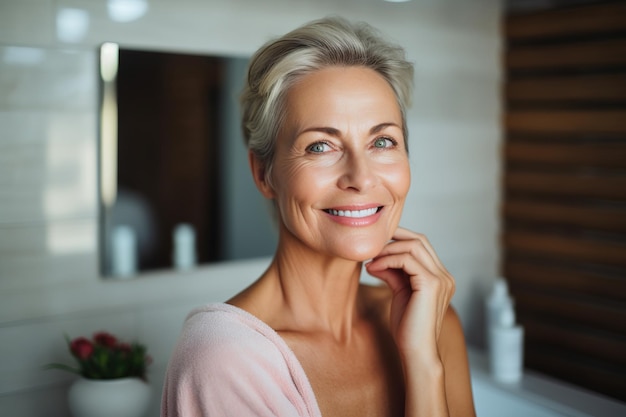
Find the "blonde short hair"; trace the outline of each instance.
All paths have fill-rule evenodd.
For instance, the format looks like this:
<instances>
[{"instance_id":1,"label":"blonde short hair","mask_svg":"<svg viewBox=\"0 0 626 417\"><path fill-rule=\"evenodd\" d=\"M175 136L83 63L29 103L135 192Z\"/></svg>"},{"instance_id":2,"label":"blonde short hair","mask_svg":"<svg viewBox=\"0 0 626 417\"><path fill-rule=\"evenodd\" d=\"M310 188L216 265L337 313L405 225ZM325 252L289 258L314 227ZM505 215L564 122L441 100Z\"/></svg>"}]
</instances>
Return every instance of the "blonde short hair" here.
<instances>
[{"instance_id":1,"label":"blonde short hair","mask_svg":"<svg viewBox=\"0 0 626 417\"><path fill-rule=\"evenodd\" d=\"M374 70L386 80L394 91L402 116L403 131L406 144L408 136L406 124L406 109L410 106L413 84L413 65L405 59L405 50L384 40L374 28L364 22L354 23L338 17L330 17L309 23L265 44L253 55L248 69L247 82L241 95L243 135L248 149L264 164L267 179L272 166L276 138L284 122L287 113L286 104L286 96L289 88L305 75L330 66L362 66Z\"/></svg>"}]
</instances>

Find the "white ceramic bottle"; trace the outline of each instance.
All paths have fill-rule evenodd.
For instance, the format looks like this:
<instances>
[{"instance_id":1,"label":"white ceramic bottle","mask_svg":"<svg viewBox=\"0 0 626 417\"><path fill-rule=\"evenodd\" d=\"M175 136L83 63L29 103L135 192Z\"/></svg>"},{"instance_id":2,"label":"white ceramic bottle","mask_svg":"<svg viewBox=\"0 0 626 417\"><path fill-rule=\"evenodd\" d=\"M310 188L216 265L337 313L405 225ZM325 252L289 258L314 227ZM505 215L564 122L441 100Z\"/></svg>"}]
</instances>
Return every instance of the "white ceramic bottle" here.
<instances>
[{"instance_id":1,"label":"white ceramic bottle","mask_svg":"<svg viewBox=\"0 0 626 417\"><path fill-rule=\"evenodd\" d=\"M129 278L136 274L137 270L137 241L135 233L133 229L126 225L116 225L113 231L112 242L112 275L118 278Z\"/></svg>"},{"instance_id":2,"label":"white ceramic bottle","mask_svg":"<svg viewBox=\"0 0 626 417\"><path fill-rule=\"evenodd\" d=\"M176 268L180 270L192 269L196 264L195 233L192 225L184 223L181 223L176 226L173 237L174 243L173 263Z\"/></svg>"},{"instance_id":3,"label":"white ceramic bottle","mask_svg":"<svg viewBox=\"0 0 626 417\"><path fill-rule=\"evenodd\" d=\"M497 322L491 330L491 348L489 354L491 373L495 380L504 383L514 383L518 382L522 379L523 371L523 347L524 331L522 326L515 324L515 315L512 303L510 303L501 309Z\"/></svg>"},{"instance_id":4,"label":"white ceramic bottle","mask_svg":"<svg viewBox=\"0 0 626 417\"><path fill-rule=\"evenodd\" d=\"M486 330L486 337L487 351L490 352L492 344L491 331L497 324L500 316L501 311L509 306L513 306L513 301L509 294L507 281L503 278L497 278L493 285L490 293L486 299L485 304L485 308L486 318L485 322Z\"/></svg>"}]
</instances>

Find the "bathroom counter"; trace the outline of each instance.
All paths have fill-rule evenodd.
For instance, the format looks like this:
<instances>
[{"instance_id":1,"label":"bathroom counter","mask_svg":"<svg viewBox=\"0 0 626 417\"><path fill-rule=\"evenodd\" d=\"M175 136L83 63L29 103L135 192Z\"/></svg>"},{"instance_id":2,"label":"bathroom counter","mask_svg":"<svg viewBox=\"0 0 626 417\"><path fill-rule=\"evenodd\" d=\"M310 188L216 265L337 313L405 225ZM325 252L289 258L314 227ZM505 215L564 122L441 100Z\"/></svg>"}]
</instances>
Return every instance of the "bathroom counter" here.
<instances>
[{"instance_id":1,"label":"bathroom counter","mask_svg":"<svg viewBox=\"0 0 626 417\"><path fill-rule=\"evenodd\" d=\"M481 350L470 348L469 353L473 390L477 415L481 417L501 417L505 409L507 417L621 417L626 416L626 404L613 399L536 372L525 370L522 380L514 384L505 384L495 381L490 375L487 355Z\"/></svg>"}]
</instances>

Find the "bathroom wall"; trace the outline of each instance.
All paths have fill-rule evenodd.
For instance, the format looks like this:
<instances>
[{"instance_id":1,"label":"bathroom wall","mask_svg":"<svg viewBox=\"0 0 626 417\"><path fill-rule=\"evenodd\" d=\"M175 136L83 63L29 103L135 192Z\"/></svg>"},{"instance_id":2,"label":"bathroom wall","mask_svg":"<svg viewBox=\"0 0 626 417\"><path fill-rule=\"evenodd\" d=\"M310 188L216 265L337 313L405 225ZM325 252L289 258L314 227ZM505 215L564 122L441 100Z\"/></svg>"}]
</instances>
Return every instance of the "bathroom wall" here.
<instances>
[{"instance_id":1,"label":"bathroom wall","mask_svg":"<svg viewBox=\"0 0 626 417\"><path fill-rule=\"evenodd\" d=\"M416 87L414 105L408 115L413 181L402 222L404 226L426 233L458 283L454 303L462 319L468 339L474 344L482 343L482 295L498 271L500 148L500 1L415 0L407 4L391 4L376 0L265 0L262 6L255 0L151 0L147 16L133 22L117 23L108 19L105 1L81 0L0 0L0 359L0 411L13 416L67 416L64 395L72 376L56 371L43 371L42 366L51 361L69 361L62 335L79 336L103 329L146 343L154 360L149 377L156 397L150 415L158 415L158 400L164 369L184 317L191 307L207 302L224 300L254 279L267 266L267 259L211 265L186 273L158 271L128 281L102 280L97 273L97 121L96 46L105 41L151 49L248 55L270 37L283 33L306 21L333 13L369 21L407 48L410 59L416 63ZM76 10L89 18L84 34L69 42L58 39L57 12L62 9Z\"/></svg>"}]
</instances>

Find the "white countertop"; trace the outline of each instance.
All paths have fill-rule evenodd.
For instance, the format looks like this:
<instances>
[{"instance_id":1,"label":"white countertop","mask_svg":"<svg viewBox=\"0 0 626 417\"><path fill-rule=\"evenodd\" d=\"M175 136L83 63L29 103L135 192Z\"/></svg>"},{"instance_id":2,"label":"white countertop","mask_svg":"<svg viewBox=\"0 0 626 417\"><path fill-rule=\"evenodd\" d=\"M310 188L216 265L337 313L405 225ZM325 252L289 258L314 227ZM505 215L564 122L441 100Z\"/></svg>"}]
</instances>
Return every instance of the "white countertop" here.
<instances>
[{"instance_id":1,"label":"white countertop","mask_svg":"<svg viewBox=\"0 0 626 417\"><path fill-rule=\"evenodd\" d=\"M520 382L513 384L505 384L495 381L489 373L488 358L485 352L472 348L468 349L473 388L477 414L480 417L502 416L511 417L540 417L557 416L580 417L626 417L626 404L610 397L605 396L530 370L525 370L523 378Z\"/></svg>"}]
</instances>

